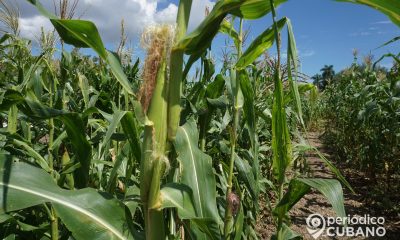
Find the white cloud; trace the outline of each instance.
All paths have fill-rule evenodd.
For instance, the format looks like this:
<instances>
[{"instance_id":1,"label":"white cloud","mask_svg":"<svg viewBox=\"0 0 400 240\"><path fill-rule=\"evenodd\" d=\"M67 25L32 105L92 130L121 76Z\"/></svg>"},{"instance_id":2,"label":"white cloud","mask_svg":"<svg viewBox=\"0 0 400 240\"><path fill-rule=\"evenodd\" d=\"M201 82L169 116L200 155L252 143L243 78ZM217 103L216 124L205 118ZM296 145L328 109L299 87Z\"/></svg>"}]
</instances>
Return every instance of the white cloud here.
<instances>
[{"instance_id":1,"label":"white cloud","mask_svg":"<svg viewBox=\"0 0 400 240\"><path fill-rule=\"evenodd\" d=\"M39 36L41 29L42 26L46 32L52 29L52 25L50 21L46 18L40 15L30 17L26 18L20 18L19 21L20 28L21 32L21 36L30 39L35 39Z\"/></svg>"},{"instance_id":2,"label":"white cloud","mask_svg":"<svg viewBox=\"0 0 400 240\"><path fill-rule=\"evenodd\" d=\"M315 51L313 50L307 50L300 54L302 57L310 57L314 55L315 55Z\"/></svg>"},{"instance_id":3,"label":"white cloud","mask_svg":"<svg viewBox=\"0 0 400 240\"><path fill-rule=\"evenodd\" d=\"M165 0L81 0L77 11L76 18L83 13L82 19L93 21L97 26L104 41L108 43L115 43L119 41L120 33L120 21L124 19L126 33L130 39L138 37L146 26L161 23L169 23L173 24L175 22L178 8L175 4L170 3L163 9L159 9L159 3ZM17 0L20 7L21 14L20 23L22 36L32 38L39 35L40 31L40 26L44 26L47 30L51 29L49 21L43 17L35 10L33 6L27 3L26 0ZM211 10L214 4L211 0L193 0L191 15L189 26L189 31L193 30L205 17L205 9L207 5ZM43 5L50 10L55 9L51 0L42 0Z\"/></svg>"},{"instance_id":4,"label":"white cloud","mask_svg":"<svg viewBox=\"0 0 400 240\"><path fill-rule=\"evenodd\" d=\"M177 14L178 8L177 6L173 4L169 4L168 7L156 13L155 17L155 21L161 23L168 23L172 24L175 23Z\"/></svg>"},{"instance_id":5,"label":"white cloud","mask_svg":"<svg viewBox=\"0 0 400 240\"><path fill-rule=\"evenodd\" d=\"M392 22L388 20L384 20L386 21L380 21L374 22L371 24L391 24Z\"/></svg>"}]
</instances>

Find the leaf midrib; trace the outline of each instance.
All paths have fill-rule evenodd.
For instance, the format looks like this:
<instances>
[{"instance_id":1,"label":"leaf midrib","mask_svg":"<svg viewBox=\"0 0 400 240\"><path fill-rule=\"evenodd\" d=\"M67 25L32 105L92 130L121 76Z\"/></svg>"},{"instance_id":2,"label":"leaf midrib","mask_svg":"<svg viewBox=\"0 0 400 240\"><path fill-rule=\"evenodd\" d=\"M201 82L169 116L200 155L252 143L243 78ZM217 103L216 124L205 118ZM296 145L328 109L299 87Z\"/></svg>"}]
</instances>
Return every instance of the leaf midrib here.
<instances>
[{"instance_id":1,"label":"leaf midrib","mask_svg":"<svg viewBox=\"0 0 400 240\"><path fill-rule=\"evenodd\" d=\"M188 143L191 160L194 172L195 177L195 181L196 191L199 199L201 196L199 190L199 185L198 181L196 165L195 164L193 152L190 139L188 134L185 128L183 126L182 129L184 133ZM200 208L200 212L202 217L203 215L203 210L202 212L203 206L202 208L201 198L199 202Z\"/></svg>"},{"instance_id":2,"label":"leaf midrib","mask_svg":"<svg viewBox=\"0 0 400 240\"><path fill-rule=\"evenodd\" d=\"M22 187L7 183L0 182L0 185L3 186L24 192L41 197L47 199L51 201L67 207L77 211L89 217L110 231L117 237L122 240L126 240L128 239L122 235L124 234L121 233L116 229L112 226L107 223L102 221L99 217L92 213L82 208L68 202L59 199L55 197L50 196L43 193L38 192Z\"/></svg>"}]
</instances>

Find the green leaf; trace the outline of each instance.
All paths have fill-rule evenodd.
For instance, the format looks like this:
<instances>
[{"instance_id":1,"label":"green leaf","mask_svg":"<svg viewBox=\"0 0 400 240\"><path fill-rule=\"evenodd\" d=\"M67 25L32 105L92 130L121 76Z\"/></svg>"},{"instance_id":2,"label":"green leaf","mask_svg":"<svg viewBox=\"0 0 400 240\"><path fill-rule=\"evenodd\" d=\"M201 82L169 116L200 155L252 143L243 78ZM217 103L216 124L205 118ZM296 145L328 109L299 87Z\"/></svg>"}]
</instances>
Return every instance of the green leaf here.
<instances>
[{"instance_id":1,"label":"green leaf","mask_svg":"<svg viewBox=\"0 0 400 240\"><path fill-rule=\"evenodd\" d=\"M310 186L302 182L295 179L292 179L289 184L288 190L276 206L273 211L274 214L280 216L280 218L283 218L286 213L306 194L310 191Z\"/></svg>"},{"instance_id":2,"label":"green leaf","mask_svg":"<svg viewBox=\"0 0 400 240\"><path fill-rule=\"evenodd\" d=\"M253 164L252 162L254 178L257 183L259 178L260 173L259 166L259 160L258 156L259 152L258 150L259 146L257 133L256 126L255 103L254 99L255 95L253 89L252 83L251 83L247 73L242 71L240 74L240 85L243 95L244 99L244 103L243 110L245 115L245 119L249 132L251 144L253 159ZM256 194L256 199L258 199L258 194ZM257 191L258 193L258 188Z\"/></svg>"},{"instance_id":3,"label":"green leaf","mask_svg":"<svg viewBox=\"0 0 400 240\"><path fill-rule=\"evenodd\" d=\"M237 215L235 219L235 235L234 240L241 240L242 234L243 233L244 217L243 206L244 205L240 204L240 209L238 214Z\"/></svg>"},{"instance_id":4,"label":"green leaf","mask_svg":"<svg viewBox=\"0 0 400 240\"><path fill-rule=\"evenodd\" d=\"M336 176L341 183L345 185L348 189L354 193L355 193L353 189L348 182L337 168L315 147L307 144L297 144L296 147L297 148L304 152L305 151L314 151L320 158Z\"/></svg>"},{"instance_id":5,"label":"green leaf","mask_svg":"<svg viewBox=\"0 0 400 240\"><path fill-rule=\"evenodd\" d=\"M88 48L92 48L102 59L108 63L111 68L112 73L113 73L117 80L127 92L132 95L135 94L125 74L122 69L121 65L117 58L111 53L106 50L100 36L96 26L92 22L83 20L71 20L59 19L55 16L51 14L41 5L39 1L35 0L27 0L30 2L45 16L49 18L53 25L56 29L61 38L68 44L74 45L76 47Z\"/></svg>"},{"instance_id":6,"label":"green leaf","mask_svg":"<svg viewBox=\"0 0 400 240\"><path fill-rule=\"evenodd\" d=\"M46 226L42 226L38 227L24 223L18 220L15 221L19 224L18 225L22 231L31 232L31 233L35 231L36 230L38 230L45 227Z\"/></svg>"},{"instance_id":7,"label":"green leaf","mask_svg":"<svg viewBox=\"0 0 400 240\"><path fill-rule=\"evenodd\" d=\"M116 182L118 175L118 171L120 168L125 158L127 158L129 155L129 144L125 144L120 152L116 157L115 162L114 160L114 165L111 171L110 175L106 189L108 193L113 193L115 188Z\"/></svg>"},{"instance_id":8,"label":"green leaf","mask_svg":"<svg viewBox=\"0 0 400 240\"><path fill-rule=\"evenodd\" d=\"M203 51L193 54L191 54L185 65L184 70L182 74L182 80L185 80L193 64L202 56L205 51L205 48Z\"/></svg>"},{"instance_id":9,"label":"green leaf","mask_svg":"<svg viewBox=\"0 0 400 240\"><path fill-rule=\"evenodd\" d=\"M327 199L331 204L337 216L344 218L346 215L344 207L344 200L342 188L340 182L335 179L323 179L313 178L307 179L303 178L299 178L295 181L299 181L304 183L311 187L316 189L322 193Z\"/></svg>"},{"instance_id":10,"label":"green leaf","mask_svg":"<svg viewBox=\"0 0 400 240\"><path fill-rule=\"evenodd\" d=\"M3 223L10 220L14 219L13 216L6 214L0 214L0 223Z\"/></svg>"},{"instance_id":11,"label":"green leaf","mask_svg":"<svg viewBox=\"0 0 400 240\"><path fill-rule=\"evenodd\" d=\"M250 19L256 19L261 17L271 12L271 7L268 1L262 0L230 0L232 1L227 1L225 2L240 3L240 5L234 6L236 7L229 11L231 14L241 18ZM274 0L274 3L275 7L276 7L283 3L287 1L288 0Z\"/></svg>"},{"instance_id":12,"label":"green leaf","mask_svg":"<svg viewBox=\"0 0 400 240\"><path fill-rule=\"evenodd\" d=\"M48 18L58 18L55 15L47 11L43 6L38 0L26 0L35 6L39 11L41 14Z\"/></svg>"},{"instance_id":13,"label":"green leaf","mask_svg":"<svg viewBox=\"0 0 400 240\"><path fill-rule=\"evenodd\" d=\"M223 109L224 109L231 105L230 104L229 99L224 95L223 95L215 99L213 99L207 98L207 102L208 106L212 109L218 109L216 108Z\"/></svg>"},{"instance_id":14,"label":"green leaf","mask_svg":"<svg viewBox=\"0 0 400 240\"><path fill-rule=\"evenodd\" d=\"M284 240L298 240L303 239L302 236L292 230L284 223L282 225L282 229L281 227L279 236L281 236L281 239ZM273 240L278 240L277 237L277 235L274 235L270 238Z\"/></svg>"},{"instance_id":15,"label":"green leaf","mask_svg":"<svg viewBox=\"0 0 400 240\"><path fill-rule=\"evenodd\" d=\"M90 88L88 80L85 75L78 73L79 86L83 96L83 99L85 104L85 108L86 110L89 106L89 88Z\"/></svg>"},{"instance_id":16,"label":"green leaf","mask_svg":"<svg viewBox=\"0 0 400 240\"><path fill-rule=\"evenodd\" d=\"M196 29L191 33L183 38L174 48L184 51L186 54L191 55L196 53L198 54L210 47L212 41L219 30L222 22L227 15L230 14L247 19L258 19L271 11L269 4L264 0L227 0L225 1L218 1L210 13ZM275 0L276 7L287 0Z\"/></svg>"},{"instance_id":17,"label":"green leaf","mask_svg":"<svg viewBox=\"0 0 400 240\"><path fill-rule=\"evenodd\" d=\"M25 142L14 139L13 140L13 144L24 149L27 153L29 155L33 158L34 158L37 163L39 164L42 169L48 172L50 172L52 171L48 165L47 161L36 151L26 143Z\"/></svg>"},{"instance_id":18,"label":"green leaf","mask_svg":"<svg viewBox=\"0 0 400 240\"><path fill-rule=\"evenodd\" d=\"M274 97L272 113L272 139L273 161L273 171L276 178L279 183L284 183L285 173L287 168L290 164L292 160L291 140L290 138L289 131L286 118L286 114L283 97L283 89L282 82L279 77L279 73L277 71L274 75L274 83L275 87L274 92Z\"/></svg>"},{"instance_id":19,"label":"green leaf","mask_svg":"<svg viewBox=\"0 0 400 240\"><path fill-rule=\"evenodd\" d=\"M220 74L218 74L211 83L207 85L205 97L209 99L214 99L220 97L223 92L224 87L225 85L225 81L224 77Z\"/></svg>"},{"instance_id":20,"label":"green leaf","mask_svg":"<svg viewBox=\"0 0 400 240\"><path fill-rule=\"evenodd\" d=\"M132 151L136 159L136 161L140 161L141 159L141 147L138 135L138 131L134 113L129 111L125 113L125 114L121 121L121 123L123 130L127 137L131 147L131 151Z\"/></svg>"},{"instance_id":21,"label":"green leaf","mask_svg":"<svg viewBox=\"0 0 400 240\"><path fill-rule=\"evenodd\" d=\"M127 92L129 94L134 95L134 92L127 78L127 77L123 71L121 64L117 58L112 53L108 52L107 53L107 58L103 60L105 60L108 63L111 68L111 70L114 75L121 85Z\"/></svg>"},{"instance_id":22,"label":"green leaf","mask_svg":"<svg viewBox=\"0 0 400 240\"><path fill-rule=\"evenodd\" d=\"M342 188L340 182L334 179L324 179L314 178L310 179L298 178L296 179L292 179L289 184L289 188L281 200L276 206L273 211L274 214L282 218L303 196L309 192L311 187L321 192L327 199L331 204L338 217L345 217L344 201Z\"/></svg>"},{"instance_id":23,"label":"green leaf","mask_svg":"<svg viewBox=\"0 0 400 240\"><path fill-rule=\"evenodd\" d=\"M338 169L322 154L317 148L313 147L312 148L317 154L324 162L328 167L336 176L346 187L354 193L355 193L352 187L351 186Z\"/></svg>"},{"instance_id":24,"label":"green leaf","mask_svg":"<svg viewBox=\"0 0 400 240\"><path fill-rule=\"evenodd\" d=\"M219 222L219 217L216 202L216 183L213 171L211 157L202 152L198 147L198 137L197 126L193 120L189 120L184 126L178 128L176 139L174 143L175 148L178 155L178 160L181 165L181 183L185 184L191 188L193 193L193 200L196 212L196 216L199 218L205 218L212 219L216 222Z\"/></svg>"},{"instance_id":25,"label":"green leaf","mask_svg":"<svg viewBox=\"0 0 400 240\"><path fill-rule=\"evenodd\" d=\"M190 226L191 230L195 230L193 232L194 236L190 239L213 240L218 240L223 239L221 236L219 227L213 220L209 219L191 219L191 221L189 221L193 224Z\"/></svg>"},{"instance_id":26,"label":"green leaf","mask_svg":"<svg viewBox=\"0 0 400 240\"><path fill-rule=\"evenodd\" d=\"M76 182L76 187L83 188L87 186L89 175L89 170L91 161L92 149L90 144L86 138L85 127L82 117L76 113L72 113L47 107L38 102L27 99L24 98L21 93L13 90L7 90L4 96L2 104L0 106L0 110L4 111L13 104L17 104L20 110L27 116L34 119L42 119L59 118L64 124L69 140L71 141L72 147L77 159L81 163L81 168L77 169L75 174Z\"/></svg>"},{"instance_id":27,"label":"green leaf","mask_svg":"<svg viewBox=\"0 0 400 240\"><path fill-rule=\"evenodd\" d=\"M76 20L54 19L50 19L50 20L60 36L66 43L72 45L76 47L87 48L91 48L103 59L107 59L107 53L96 26L92 22L84 20Z\"/></svg>"},{"instance_id":28,"label":"green leaf","mask_svg":"<svg viewBox=\"0 0 400 240\"><path fill-rule=\"evenodd\" d=\"M400 36L396 36L398 37L395 37L392 39L386 42L377 48L381 48L388 45L392 43L400 40Z\"/></svg>"},{"instance_id":29,"label":"green leaf","mask_svg":"<svg viewBox=\"0 0 400 240\"><path fill-rule=\"evenodd\" d=\"M21 103L22 102L25 100L23 96L18 91L14 90L7 90L6 93L5 91L1 97L0 110L1 111L8 111L12 105Z\"/></svg>"},{"instance_id":30,"label":"green leaf","mask_svg":"<svg viewBox=\"0 0 400 240\"><path fill-rule=\"evenodd\" d=\"M237 50L239 47L240 42L239 39L239 35L230 22L226 20L222 20L224 21L222 22L219 30L220 32L225 34L231 37L235 44Z\"/></svg>"},{"instance_id":31,"label":"green leaf","mask_svg":"<svg viewBox=\"0 0 400 240\"><path fill-rule=\"evenodd\" d=\"M255 180L253 173L252 168L249 163L241 158L235 153L235 158L234 162L240 178L243 182L244 180L245 185L249 191L253 199L258 199L258 185L256 181Z\"/></svg>"},{"instance_id":32,"label":"green leaf","mask_svg":"<svg viewBox=\"0 0 400 240\"><path fill-rule=\"evenodd\" d=\"M0 39L0 44L2 44L9 39L12 38L12 35L8 33L5 33Z\"/></svg>"},{"instance_id":33,"label":"green leaf","mask_svg":"<svg viewBox=\"0 0 400 240\"><path fill-rule=\"evenodd\" d=\"M161 192L162 208L177 208L179 217L182 219L189 219L196 218L196 212L194 208L192 198L191 199L192 194L192 190L187 186L183 184L174 183L170 183L162 186Z\"/></svg>"},{"instance_id":34,"label":"green leaf","mask_svg":"<svg viewBox=\"0 0 400 240\"><path fill-rule=\"evenodd\" d=\"M241 109L243 107L244 101L243 94L240 87L240 81L238 78L240 79L241 75L240 72L236 71L232 68L231 68L229 72L229 78L226 79L226 83L228 90L229 93L231 97L232 103L233 103L235 108Z\"/></svg>"},{"instance_id":35,"label":"green leaf","mask_svg":"<svg viewBox=\"0 0 400 240\"><path fill-rule=\"evenodd\" d=\"M236 64L236 68L241 69L243 69L254 62L257 58L269 48L272 46L275 40L274 28L271 26L257 37L250 45L242 55ZM284 17L277 22L278 29L281 30L286 23L288 18Z\"/></svg>"},{"instance_id":36,"label":"green leaf","mask_svg":"<svg viewBox=\"0 0 400 240\"><path fill-rule=\"evenodd\" d=\"M86 138L85 130L85 126L82 119L77 113L71 113L60 116L60 118L63 122L65 126L68 137L70 139L74 153L81 165L81 167L76 170L74 174L75 182L77 188L82 188L87 187L89 178L89 173L91 161L92 153L92 147Z\"/></svg>"},{"instance_id":37,"label":"green leaf","mask_svg":"<svg viewBox=\"0 0 400 240\"><path fill-rule=\"evenodd\" d=\"M85 189L74 191L63 190L57 186L51 176L42 170L24 163L13 163L11 157L7 155L0 155L0 174L2 177L0 181L0 198L3 206L0 209L0 213L14 211L41 204L48 202L52 203L56 210L58 215L72 233L76 239L133 239L132 230L128 224L131 220L131 216L123 204L110 196L92 189Z\"/></svg>"},{"instance_id":38,"label":"green leaf","mask_svg":"<svg viewBox=\"0 0 400 240\"><path fill-rule=\"evenodd\" d=\"M383 13L389 17L392 22L400 27L400 2L396 0L337 0L335 1L343 2L347 2L365 5L375 9Z\"/></svg>"},{"instance_id":39,"label":"green leaf","mask_svg":"<svg viewBox=\"0 0 400 240\"><path fill-rule=\"evenodd\" d=\"M112 115L112 118L108 126L106 134L102 141L101 146L103 146L101 153L102 156L106 150L107 147L112 135L114 134L121 120L125 115L128 112L117 110L116 109Z\"/></svg>"},{"instance_id":40,"label":"green leaf","mask_svg":"<svg viewBox=\"0 0 400 240\"><path fill-rule=\"evenodd\" d=\"M396 55L395 55L391 53L387 53L387 54L382 55L378 60L374 62L373 67L374 69L376 65L385 58L389 57L393 59L395 63L396 62L398 64L400 64L400 54Z\"/></svg>"},{"instance_id":41,"label":"green leaf","mask_svg":"<svg viewBox=\"0 0 400 240\"><path fill-rule=\"evenodd\" d=\"M297 73L298 67L297 60L298 62L297 49L293 31L292 28L291 22L288 18L287 20L288 40L288 51L287 60L288 58L287 67L288 79L289 81L291 92L295 100L297 113L299 117L301 123L303 127L305 127L304 122L302 115L302 107L297 81ZM292 69L295 74L295 78L293 82L292 73ZM293 63L293 70L291 67Z\"/></svg>"}]
</instances>

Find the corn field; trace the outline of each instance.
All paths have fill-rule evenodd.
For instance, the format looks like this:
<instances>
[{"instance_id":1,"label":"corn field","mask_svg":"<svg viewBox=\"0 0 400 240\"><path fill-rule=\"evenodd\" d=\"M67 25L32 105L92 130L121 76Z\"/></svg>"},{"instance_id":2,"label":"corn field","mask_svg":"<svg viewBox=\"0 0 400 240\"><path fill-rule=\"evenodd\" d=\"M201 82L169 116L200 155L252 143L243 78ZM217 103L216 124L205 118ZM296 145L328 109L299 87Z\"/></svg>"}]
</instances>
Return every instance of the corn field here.
<instances>
[{"instance_id":1,"label":"corn field","mask_svg":"<svg viewBox=\"0 0 400 240\"><path fill-rule=\"evenodd\" d=\"M302 81L294 30L288 17L278 16L277 7L285 7L286 0L219 0L194 32L187 32L192 0L180 0L175 25L161 24L146 28L142 35L142 44L147 56L134 60L125 46L126 38L122 32L120 45L115 52L106 49L95 24L89 21L74 19L75 1L70 14L65 6L55 13L43 6L39 0L26 0L54 25L55 32L41 32L39 54L32 54L32 42L19 36L18 22L12 15L12 5L2 1L7 27L0 40L0 176L0 236L4 239L148 239L261 239L256 227L264 208L273 220L275 229L270 238L281 240L303 238L291 228L290 210L308 193L316 190L324 196L337 216L346 217L344 190L354 192L349 180L331 161L307 140L307 131L323 122L327 141L344 161L374 177L385 175L387 189L396 180L400 172L400 100L400 53L391 53L381 57L394 59L397 64L387 73L380 73L373 64L351 66L323 91L311 83ZM387 16L400 28L400 6L396 0L339 0L373 7ZM231 39L234 49L230 56L221 62L222 68L218 73L210 48L217 34L224 34ZM268 15L273 22L245 48L243 22L258 19ZM307 171L303 157L310 153L316 154L335 177L331 179L313 177ZM79 48L90 48L96 56L85 56ZM276 47L277 57L268 57L263 54ZM193 69L197 61L201 66L193 78ZM287 38L287 46L282 46L282 38ZM396 44L397 38L385 44Z\"/></svg>"}]
</instances>

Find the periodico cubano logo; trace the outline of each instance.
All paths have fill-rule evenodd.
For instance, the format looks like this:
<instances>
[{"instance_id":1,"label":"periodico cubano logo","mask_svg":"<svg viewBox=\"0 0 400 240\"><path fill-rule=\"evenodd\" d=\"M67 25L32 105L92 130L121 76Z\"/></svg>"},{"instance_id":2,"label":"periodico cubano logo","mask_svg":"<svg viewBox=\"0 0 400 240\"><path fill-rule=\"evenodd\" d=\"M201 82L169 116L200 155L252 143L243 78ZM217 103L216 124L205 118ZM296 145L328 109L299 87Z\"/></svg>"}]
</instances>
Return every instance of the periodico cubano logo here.
<instances>
[{"instance_id":1,"label":"periodico cubano logo","mask_svg":"<svg viewBox=\"0 0 400 240\"><path fill-rule=\"evenodd\" d=\"M384 237L386 233L386 229L384 228L385 218L383 217L375 217L368 214L363 216L351 216L349 215L345 217L325 217L317 213L315 213L308 216L306 220L307 228L308 233L315 239L323 236L332 237Z\"/></svg>"},{"instance_id":2,"label":"periodico cubano logo","mask_svg":"<svg viewBox=\"0 0 400 240\"><path fill-rule=\"evenodd\" d=\"M325 219L323 216L317 213L316 214L312 214L307 217L306 222L307 226L307 230L311 236L315 239L317 239L324 231L326 226Z\"/></svg>"}]
</instances>

